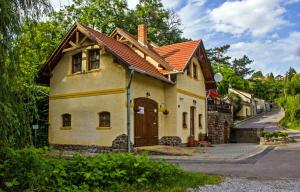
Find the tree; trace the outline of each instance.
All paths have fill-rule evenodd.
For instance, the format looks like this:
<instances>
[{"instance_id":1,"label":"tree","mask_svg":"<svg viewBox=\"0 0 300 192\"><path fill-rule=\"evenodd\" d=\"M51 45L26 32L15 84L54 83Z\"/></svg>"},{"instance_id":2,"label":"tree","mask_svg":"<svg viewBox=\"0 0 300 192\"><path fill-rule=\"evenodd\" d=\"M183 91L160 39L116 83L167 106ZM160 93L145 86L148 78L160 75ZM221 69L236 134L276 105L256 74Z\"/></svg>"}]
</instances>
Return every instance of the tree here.
<instances>
[{"instance_id":1,"label":"tree","mask_svg":"<svg viewBox=\"0 0 300 192\"><path fill-rule=\"evenodd\" d=\"M251 79L263 78L264 77L262 72L261 71L257 71L253 73L251 77Z\"/></svg>"},{"instance_id":2,"label":"tree","mask_svg":"<svg viewBox=\"0 0 300 192\"><path fill-rule=\"evenodd\" d=\"M225 65L229 66L231 65L230 61L231 57L225 55L228 51L230 47L230 45L224 45L222 46L213 48L206 51L209 59L210 60L212 64L219 65Z\"/></svg>"},{"instance_id":3,"label":"tree","mask_svg":"<svg viewBox=\"0 0 300 192\"><path fill-rule=\"evenodd\" d=\"M266 75L267 77L267 79L271 80L275 80L274 74L271 72Z\"/></svg>"},{"instance_id":4,"label":"tree","mask_svg":"<svg viewBox=\"0 0 300 192\"><path fill-rule=\"evenodd\" d=\"M156 44L161 45L176 43L187 39L181 37L182 31L180 28L181 22L177 14L164 8L160 0L150 0L152 1L141 0L134 10L129 10L126 0L74 0L73 4L59 11L52 14L50 19L52 20L59 21L61 25L65 26L65 28L69 28L74 22L78 21L83 24L92 26L104 34L109 35L117 26L132 34L137 34L137 28L138 24L145 23L148 27L148 39Z\"/></svg>"},{"instance_id":5,"label":"tree","mask_svg":"<svg viewBox=\"0 0 300 192\"><path fill-rule=\"evenodd\" d=\"M0 39L0 97L0 145L3 145L15 147L22 147L31 143L31 128L30 124L33 117L33 113L36 111L33 94L30 89L23 85L23 81L19 81L23 76L22 71L19 70L19 50L15 48L14 41L20 34L20 27L24 18L28 18L37 19L42 14L50 10L51 8L48 0L31 0L27 1L21 0L16 0L12 1L0 1L1 18L0 27L1 32Z\"/></svg>"},{"instance_id":6,"label":"tree","mask_svg":"<svg viewBox=\"0 0 300 192\"><path fill-rule=\"evenodd\" d=\"M253 70L249 67L248 67L253 61L254 60L250 60L245 54L243 57L238 59L234 59L232 63L232 67L236 73L238 75L244 77L251 74L255 71Z\"/></svg>"},{"instance_id":7,"label":"tree","mask_svg":"<svg viewBox=\"0 0 300 192\"><path fill-rule=\"evenodd\" d=\"M290 80L291 80L294 75L297 74L297 71L293 68L291 66L286 74L287 79Z\"/></svg>"},{"instance_id":8,"label":"tree","mask_svg":"<svg viewBox=\"0 0 300 192\"><path fill-rule=\"evenodd\" d=\"M174 11L164 9L163 5L161 0L140 0L136 7L134 13L136 17L138 23L146 23L148 27L149 33L148 38L159 45L163 45L175 43L183 41L187 39L181 37L182 31L180 28L181 22L179 18Z\"/></svg>"}]
</instances>

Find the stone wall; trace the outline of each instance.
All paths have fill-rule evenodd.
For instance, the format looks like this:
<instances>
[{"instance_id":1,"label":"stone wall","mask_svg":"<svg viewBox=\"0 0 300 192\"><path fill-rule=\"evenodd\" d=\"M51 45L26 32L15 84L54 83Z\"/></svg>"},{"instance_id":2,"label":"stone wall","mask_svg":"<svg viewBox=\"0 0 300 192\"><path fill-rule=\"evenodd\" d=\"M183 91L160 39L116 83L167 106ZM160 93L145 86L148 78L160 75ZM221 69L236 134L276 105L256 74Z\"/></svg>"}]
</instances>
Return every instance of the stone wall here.
<instances>
[{"instance_id":1,"label":"stone wall","mask_svg":"<svg viewBox=\"0 0 300 192\"><path fill-rule=\"evenodd\" d=\"M233 129L232 130L232 140L233 140L238 143L259 143L260 141L261 132L264 130L261 128L235 128Z\"/></svg>"},{"instance_id":2,"label":"stone wall","mask_svg":"<svg viewBox=\"0 0 300 192\"><path fill-rule=\"evenodd\" d=\"M166 145L173 146L177 146L181 145L182 141L180 137L176 136L166 136L162 137L159 141L159 145Z\"/></svg>"},{"instance_id":3,"label":"stone wall","mask_svg":"<svg viewBox=\"0 0 300 192\"><path fill-rule=\"evenodd\" d=\"M228 135L227 142L229 141L230 135L230 130L233 124L233 118L232 114L228 113L224 113L215 111L210 111L209 110L207 119L208 123L208 141L212 143L213 144L220 144L225 143L224 136L224 130L226 126Z\"/></svg>"}]
</instances>

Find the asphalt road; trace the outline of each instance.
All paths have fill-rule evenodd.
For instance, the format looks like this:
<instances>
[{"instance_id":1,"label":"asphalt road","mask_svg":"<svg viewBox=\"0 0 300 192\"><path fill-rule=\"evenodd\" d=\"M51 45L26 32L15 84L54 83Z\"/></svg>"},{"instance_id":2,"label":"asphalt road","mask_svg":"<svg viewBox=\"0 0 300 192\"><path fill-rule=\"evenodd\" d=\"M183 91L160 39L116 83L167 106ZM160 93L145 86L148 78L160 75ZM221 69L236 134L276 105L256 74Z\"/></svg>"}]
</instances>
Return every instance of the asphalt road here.
<instances>
[{"instance_id":1,"label":"asphalt road","mask_svg":"<svg viewBox=\"0 0 300 192\"><path fill-rule=\"evenodd\" d=\"M240 123L234 127L238 128L264 128L267 132L267 130L272 131L277 130L279 129L278 124L278 123L284 116L284 110L281 109L281 110L270 112L264 113L266 114L258 115L258 116Z\"/></svg>"},{"instance_id":2,"label":"asphalt road","mask_svg":"<svg viewBox=\"0 0 300 192\"><path fill-rule=\"evenodd\" d=\"M185 170L197 172L197 171L211 174L229 176L243 177L258 178L275 178L279 179L284 178L300 178L300 144L291 144L287 146L282 146L271 148L260 154L256 156L252 157L248 159L236 162L203 162L187 161L177 162Z\"/></svg>"}]
</instances>

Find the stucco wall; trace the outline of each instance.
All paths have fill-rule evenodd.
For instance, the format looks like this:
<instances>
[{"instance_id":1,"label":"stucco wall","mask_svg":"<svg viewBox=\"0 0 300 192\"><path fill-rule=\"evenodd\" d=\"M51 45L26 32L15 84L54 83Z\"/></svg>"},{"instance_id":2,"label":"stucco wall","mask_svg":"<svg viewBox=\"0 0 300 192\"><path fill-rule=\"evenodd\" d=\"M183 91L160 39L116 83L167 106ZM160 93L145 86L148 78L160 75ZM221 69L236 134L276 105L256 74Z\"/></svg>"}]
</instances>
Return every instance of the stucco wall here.
<instances>
[{"instance_id":1,"label":"stucco wall","mask_svg":"<svg viewBox=\"0 0 300 192\"><path fill-rule=\"evenodd\" d=\"M62 58L52 72L53 76L50 80L49 126L49 144L56 144L90 145L111 146L113 140L118 136L127 132L126 127L126 87L129 77L127 70L119 64L115 63L111 55L106 53L102 48L100 58L100 69L92 71L86 71L86 49L83 49L83 56L82 67L85 73L77 74L71 74L71 69L72 55L79 51L75 51L67 52ZM179 136L185 144L190 134L190 107L195 106L195 139L198 139L199 132L205 132L206 128L205 111L205 87L203 75L197 59L193 57L192 62L196 63L198 67L198 80L188 76L186 73L177 75L177 81L175 85L171 85L142 74L135 73L132 82L131 91L131 141L134 142L134 121L133 104L135 98L146 97L152 99L158 103L158 116L159 138L166 136ZM111 129L96 129L99 123L98 113L102 111L108 111L111 115ZM61 114L68 113L72 115L72 125L70 130L62 130L62 119ZM182 113L187 111L187 128L182 128ZM162 113L165 108L170 112L167 116ZM198 114L202 114L201 124L200 128Z\"/></svg>"},{"instance_id":2,"label":"stucco wall","mask_svg":"<svg viewBox=\"0 0 300 192\"><path fill-rule=\"evenodd\" d=\"M205 86L204 77L199 64L199 61L194 57L191 61L189 66L187 66L191 68L191 74L193 74L193 70L191 66L193 62L196 64L198 73L197 76L199 77L196 79L188 75L186 71L182 74L178 74L177 77L176 90L177 88L177 103L179 107L177 109L177 133L181 138L184 143L185 143L190 135L190 109L193 105L195 108L195 139L199 140L198 139L199 132L205 133L206 128L205 107L205 103L206 91ZM187 111L187 128L182 128L182 113ZM198 115L202 114L201 122L202 128L199 127L199 120Z\"/></svg>"},{"instance_id":3,"label":"stucco wall","mask_svg":"<svg viewBox=\"0 0 300 192\"><path fill-rule=\"evenodd\" d=\"M126 133L126 93L125 89L126 81L126 71L121 65L114 63L111 55L102 50L100 57L100 69L92 72L81 74L71 75L71 56L77 52L69 52L64 55L52 72L53 76L50 80L49 122L50 123L49 132L49 144L56 144L94 145L111 146L113 140L119 135ZM111 115L111 129L95 129L99 124L99 120L98 113L102 111L108 111ZM70 130L62 130L62 119L61 114L68 113L72 115L72 125ZM84 71L86 64L86 59L84 54L82 64ZM86 52L84 48L83 53Z\"/></svg>"}]
</instances>

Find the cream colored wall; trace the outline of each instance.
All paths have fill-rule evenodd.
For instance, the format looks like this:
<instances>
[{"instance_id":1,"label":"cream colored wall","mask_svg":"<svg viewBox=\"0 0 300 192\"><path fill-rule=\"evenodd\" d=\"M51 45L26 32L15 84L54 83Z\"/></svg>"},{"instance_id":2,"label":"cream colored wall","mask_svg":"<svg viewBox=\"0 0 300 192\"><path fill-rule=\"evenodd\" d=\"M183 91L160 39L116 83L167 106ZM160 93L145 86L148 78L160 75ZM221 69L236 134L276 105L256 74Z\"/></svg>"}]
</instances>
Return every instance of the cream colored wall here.
<instances>
[{"instance_id":1,"label":"cream colored wall","mask_svg":"<svg viewBox=\"0 0 300 192\"><path fill-rule=\"evenodd\" d=\"M50 96L60 94L79 92L108 89L117 88L124 88L126 83L125 82L125 69L120 65L113 62L112 56L108 53L101 49L100 60L100 68L97 70L87 71L87 67L86 54L87 50L83 48L82 65L82 70L86 72L81 74L71 74L72 55L73 55L81 51L73 51L65 53L64 55L52 72L52 76L50 80ZM110 77L114 76L114 78Z\"/></svg>"},{"instance_id":2,"label":"cream colored wall","mask_svg":"<svg viewBox=\"0 0 300 192\"><path fill-rule=\"evenodd\" d=\"M64 99L50 100L49 107L49 120L50 124L49 129L49 144L62 144L85 145L111 146L114 139L120 135L126 133L126 108L121 106L125 106L125 93L119 94L85 97ZM95 127L99 126L99 120L98 113L102 111L106 111L110 112L111 118L111 129L98 129ZM62 119L61 115L65 113L71 114L72 122L70 130L62 130Z\"/></svg>"},{"instance_id":3,"label":"cream colored wall","mask_svg":"<svg viewBox=\"0 0 300 192\"><path fill-rule=\"evenodd\" d=\"M184 74L178 74L177 77L177 82L176 84L177 88L183 89L187 91L189 91L195 93L204 97L206 96L206 92L204 78L203 73L200 67L200 65L198 59L195 58L197 57L193 57L191 61L196 63L198 70L198 78L197 80L190 76L188 76L186 71L185 70ZM192 70L191 64L191 62L189 66ZM193 74L193 72L191 69L191 74Z\"/></svg>"},{"instance_id":4,"label":"cream colored wall","mask_svg":"<svg viewBox=\"0 0 300 192\"><path fill-rule=\"evenodd\" d=\"M111 55L102 50L101 49L100 62L100 69L95 71L81 74L70 75L71 69L71 56L79 51L68 52L64 55L52 72L53 76L50 80L49 122L50 123L49 132L49 144L67 144L92 145L111 146L113 140L119 135L126 133L126 92L125 88L126 84L126 70L118 64L113 62L113 59ZM98 112L107 111L111 113L111 129L95 129L99 124ZM70 130L61 130L62 124L62 119L61 114L68 113L72 115L72 125ZM95 91L105 91L99 95L89 96L89 93ZM82 66L84 71L86 64L86 55L84 53L83 58ZM72 97L67 96L62 99L57 99L57 96L68 94L72 93ZM121 91L114 93L105 90L112 90L116 89ZM79 96L75 96L82 93L86 93L85 97ZM84 48L83 53L87 52Z\"/></svg>"},{"instance_id":5,"label":"cream colored wall","mask_svg":"<svg viewBox=\"0 0 300 192\"><path fill-rule=\"evenodd\" d=\"M251 116L251 107L247 105L242 105L242 107L240 111L236 114L238 117L244 117ZM248 114L246 114L246 108L248 110Z\"/></svg>"},{"instance_id":6,"label":"cream colored wall","mask_svg":"<svg viewBox=\"0 0 300 192\"><path fill-rule=\"evenodd\" d=\"M185 94L177 93L177 103L180 107L177 110L177 135L181 137L183 142L187 142L187 140L190 135L190 107L195 105L195 139L199 140L198 139L199 132L206 133L206 113L205 102L206 92L204 78L198 59L195 57L193 57L188 67L191 67L191 75L193 74L193 70L191 64L196 62L198 74L198 78L196 79L190 76L188 76L186 71L182 74L178 74L177 77L176 89L180 89L189 92ZM187 118L187 128L182 128L182 115L183 111L188 113ZM201 123L202 127L199 129L199 124L198 115L202 113ZM194 99L197 102L194 105Z\"/></svg>"},{"instance_id":7,"label":"cream colored wall","mask_svg":"<svg viewBox=\"0 0 300 192\"><path fill-rule=\"evenodd\" d=\"M196 140L198 140L199 133L205 133L205 127L206 123L205 116L205 100L196 98L179 93L178 92L177 97L178 105L180 106L177 110L177 135L181 137L183 143L187 143L188 139L190 135L190 109L191 107L195 107L194 123L195 136L194 134ZM183 112L187 112L186 122L187 124L187 128L183 128L182 125L183 120L182 116ZM202 127L199 127L199 120L198 115L202 113L201 123ZM196 101L196 103L193 102Z\"/></svg>"}]
</instances>

